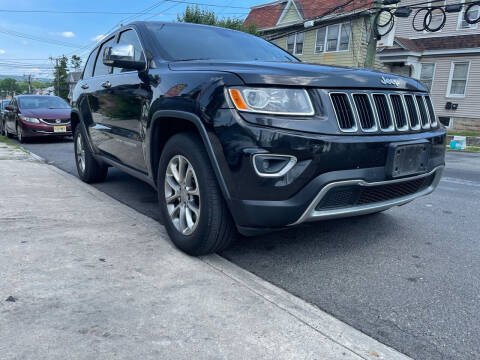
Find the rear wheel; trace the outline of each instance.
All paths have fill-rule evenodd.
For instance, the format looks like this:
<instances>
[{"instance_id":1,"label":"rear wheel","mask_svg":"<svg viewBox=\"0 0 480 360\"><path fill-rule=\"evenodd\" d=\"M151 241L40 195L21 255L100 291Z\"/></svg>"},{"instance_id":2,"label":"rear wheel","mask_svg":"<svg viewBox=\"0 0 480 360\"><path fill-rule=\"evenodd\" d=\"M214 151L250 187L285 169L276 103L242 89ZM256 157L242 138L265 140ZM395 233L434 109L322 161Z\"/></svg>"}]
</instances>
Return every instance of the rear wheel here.
<instances>
[{"instance_id":1,"label":"rear wheel","mask_svg":"<svg viewBox=\"0 0 480 360\"><path fill-rule=\"evenodd\" d=\"M90 150L80 124L78 125L75 131L74 140L74 145L76 165L79 178L86 183L103 182L106 178L108 174L108 168L106 165L102 164L96 160Z\"/></svg>"},{"instance_id":2,"label":"rear wheel","mask_svg":"<svg viewBox=\"0 0 480 360\"><path fill-rule=\"evenodd\" d=\"M223 250L231 244L235 238L236 232L234 224L220 190L207 154L199 137L191 133L182 133L174 136L167 142L160 158L157 178L159 202L167 231L174 244L188 254L198 256Z\"/></svg>"}]
</instances>

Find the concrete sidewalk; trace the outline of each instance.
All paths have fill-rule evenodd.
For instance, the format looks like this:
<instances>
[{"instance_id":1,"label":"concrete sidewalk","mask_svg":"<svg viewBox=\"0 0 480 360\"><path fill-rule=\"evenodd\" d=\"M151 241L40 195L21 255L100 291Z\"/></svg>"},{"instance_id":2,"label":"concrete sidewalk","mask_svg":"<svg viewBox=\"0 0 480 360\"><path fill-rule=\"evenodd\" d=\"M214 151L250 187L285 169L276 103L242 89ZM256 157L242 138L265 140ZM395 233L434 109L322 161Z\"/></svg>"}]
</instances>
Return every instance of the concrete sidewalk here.
<instances>
[{"instance_id":1,"label":"concrete sidewalk","mask_svg":"<svg viewBox=\"0 0 480 360\"><path fill-rule=\"evenodd\" d=\"M0 142L0 305L0 359L339 359L407 359L407 357L337 320L309 304L241 269L216 255L199 259L186 256L173 247L161 225L61 171Z\"/></svg>"}]
</instances>

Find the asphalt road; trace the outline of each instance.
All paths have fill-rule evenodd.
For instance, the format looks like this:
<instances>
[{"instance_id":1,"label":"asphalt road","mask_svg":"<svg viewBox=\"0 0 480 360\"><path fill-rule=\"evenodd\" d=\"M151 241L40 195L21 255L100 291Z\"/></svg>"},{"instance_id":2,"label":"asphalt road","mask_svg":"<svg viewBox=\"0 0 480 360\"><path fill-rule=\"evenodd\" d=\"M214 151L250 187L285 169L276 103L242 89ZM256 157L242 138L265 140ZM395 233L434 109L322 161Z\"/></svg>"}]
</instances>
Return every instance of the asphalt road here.
<instances>
[{"instance_id":1,"label":"asphalt road","mask_svg":"<svg viewBox=\"0 0 480 360\"><path fill-rule=\"evenodd\" d=\"M380 214L348 219L314 223L299 228L254 238L242 239L230 249L222 254L225 258L298 296L371 336L416 359L480 359L480 154L462 153L448 153L444 177L435 193L406 205ZM107 182L94 186L102 191L145 214L160 221L155 192L147 185L115 169L111 169ZM68 140L40 140L24 146L66 172L76 174L72 142Z\"/></svg>"}]
</instances>

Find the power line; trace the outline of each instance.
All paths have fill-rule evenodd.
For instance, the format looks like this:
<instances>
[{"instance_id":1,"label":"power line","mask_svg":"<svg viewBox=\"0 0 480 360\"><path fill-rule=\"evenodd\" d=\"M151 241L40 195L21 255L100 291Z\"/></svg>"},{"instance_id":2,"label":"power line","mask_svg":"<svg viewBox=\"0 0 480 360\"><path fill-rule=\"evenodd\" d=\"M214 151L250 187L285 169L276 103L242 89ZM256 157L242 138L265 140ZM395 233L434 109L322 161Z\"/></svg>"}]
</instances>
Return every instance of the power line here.
<instances>
[{"instance_id":1,"label":"power line","mask_svg":"<svg viewBox=\"0 0 480 360\"><path fill-rule=\"evenodd\" d=\"M15 31L2 28L0 28L0 33L6 34L11 36L18 37L35 41L47 43L59 46L69 47L73 47L76 48L80 46L74 44L58 40L50 39L36 36Z\"/></svg>"}]
</instances>

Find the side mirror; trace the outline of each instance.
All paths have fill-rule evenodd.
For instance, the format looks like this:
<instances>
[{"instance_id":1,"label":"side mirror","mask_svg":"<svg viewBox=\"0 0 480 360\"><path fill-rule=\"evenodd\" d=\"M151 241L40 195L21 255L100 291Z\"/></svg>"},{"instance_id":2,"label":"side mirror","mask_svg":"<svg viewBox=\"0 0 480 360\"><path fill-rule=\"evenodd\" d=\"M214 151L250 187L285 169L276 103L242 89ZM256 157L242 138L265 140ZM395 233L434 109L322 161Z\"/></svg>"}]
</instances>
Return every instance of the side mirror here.
<instances>
[{"instance_id":1,"label":"side mirror","mask_svg":"<svg viewBox=\"0 0 480 360\"><path fill-rule=\"evenodd\" d=\"M11 105L7 105L5 108L5 110L10 111L14 111L14 107Z\"/></svg>"},{"instance_id":2,"label":"side mirror","mask_svg":"<svg viewBox=\"0 0 480 360\"><path fill-rule=\"evenodd\" d=\"M118 44L111 47L106 47L103 54L103 62L105 65L119 68L137 70L144 70L146 65L143 60L135 60L135 49L133 45L126 45Z\"/></svg>"}]
</instances>

